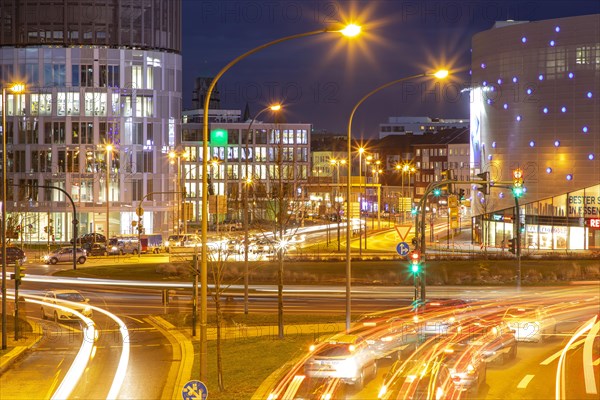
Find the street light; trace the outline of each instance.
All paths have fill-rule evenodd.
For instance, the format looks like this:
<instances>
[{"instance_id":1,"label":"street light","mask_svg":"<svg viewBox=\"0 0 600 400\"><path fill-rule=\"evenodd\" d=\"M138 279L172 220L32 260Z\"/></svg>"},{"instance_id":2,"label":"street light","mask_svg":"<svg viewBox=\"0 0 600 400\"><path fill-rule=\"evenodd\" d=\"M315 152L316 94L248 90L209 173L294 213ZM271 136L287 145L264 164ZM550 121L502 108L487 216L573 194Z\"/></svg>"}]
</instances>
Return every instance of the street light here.
<instances>
[{"instance_id":1,"label":"street light","mask_svg":"<svg viewBox=\"0 0 600 400\"><path fill-rule=\"evenodd\" d=\"M329 160L332 167L336 168L336 181L335 192L333 200L336 213L337 230L338 248L339 252L341 248L340 231L340 211L339 207L340 207L339 200L340 196L339 189L339 182L340 178L339 175L339 171L340 165L346 165L346 159L336 159L334 158ZM346 223L349 223L348 219Z\"/></svg>"},{"instance_id":2,"label":"street light","mask_svg":"<svg viewBox=\"0 0 600 400\"><path fill-rule=\"evenodd\" d=\"M360 146L358 149L359 157L359 193L360 191L359 198L359 254L362 258L362 201L364 200L362 194L362 157L364 152L366 151L364 147Z\"/></svg>"},{"instance_id":3,"label":"street light","mask_svg":"<svg viewBox=\"0 0 600 400\"><path fill-rule=\"evenodd\" d=\"M2 180L3 184L2 189L2 210L1 214L2 218L1 224L2 234L2 283L1 287L2 293L2 350L7 349L7 321L6 316L7 310L6 306L7 300L6 275L7 254L6 239L6 213L7 195L6 191L7 183L7 159L6 136L6 87L2 86ZM12 93L19 94L25 91L25 85L21 83L16 83L9 86Z\"/></svg>"},{"instance_id":4,"label":"street light","mask_svg":"<svg viewBox=\"0 0 600 400\"><path fill-rule=\"evenodd\" d=\"M360 27L353 25L349 25L342 29L336 29L326 28L319 30L302 33L284 37L267 43L254 48L235 58L226 65L215 75L206 91L203 109L203 130L202 185L202 211L201 238L202 244L201 267L201 317L200 372L200 380L205 380L207 376L207 285L208 281L207 268L208 255L207 240L208 223L207 222L208 211L207 196L208 180L207 178L209 153L208 148L209 136L208 127L209 123L208 118L209 106L213 91L218 81L224 73L244 58L273 45L294 39L311 36L323 33L336 32L348 37L352 37L357 36L360 32Z\"/></svg>"},{"instance_id":5,"label":"street light","mask_svg":"<svg viewBox=\"0 0 600 400\"><path fill-rule=\"evenodd\" d=\"M244 313L248 315L249 299L249 262L248 258L249 246L249 216L248 197L249 187L252 183L252 177L249 173L249 164L248 160L249 156L249 144L251 136L251 128L255 121L263 112L270 111L276 112L281 110L282 108L281 104L274 104L264 108L255 115L249 124L246 139L245 164L245 174L244 209L244 222L243 220L244 228Z\"/></svg>"},{"instance_id":6,"label":"street light","mask_svg":"<svg viewBox=\"0 0 600 400\"><path fill-rule=\"evenodd\" d=\"M350 228L351 212L350 202L351 196L351 168L348 168L347 175L347 194L348 210L346 230L346 318L346 330L350 330L351 304L351 238L350 236L351 232ZM351 131L353 118L359 106L367 99L374 94L384 89L401 82L413 79L429 76L433 76L439 79L444 78L448 76L448 71L444 70L440 70L433 73L424 73L406 77L389 82L371 91L361 98L352 109L348 122L347 131L347 153L349 158L351 156L352 144L352 133ZM208 106L208 100L206 100L206 106Z\"/></svg>"}]
</instances>

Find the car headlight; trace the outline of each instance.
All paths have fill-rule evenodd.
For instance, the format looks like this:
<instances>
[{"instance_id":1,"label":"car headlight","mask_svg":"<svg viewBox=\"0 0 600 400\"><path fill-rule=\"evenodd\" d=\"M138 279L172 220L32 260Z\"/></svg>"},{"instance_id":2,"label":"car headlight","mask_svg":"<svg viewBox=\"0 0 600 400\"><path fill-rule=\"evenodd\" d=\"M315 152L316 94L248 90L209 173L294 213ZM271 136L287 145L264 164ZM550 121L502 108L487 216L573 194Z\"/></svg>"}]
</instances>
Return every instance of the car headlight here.
<instances>
[{"instance_id":1,"label":"car headlight","mask_svg":"<svg viewBox=\"0 0 600 400\"><path fill-rule=\"evenodd\" d=\"M467 371L469 374L473 374L475 371L475 369L472 364L469 364L467 367Z\"/></svg>"},{"instance_id":2,"label":"car headlight","mask_svg":"<svg viewBox=\"0 0 600 400\"><path fill-rule=\"evenodd\" d=\"M164 245L165 247L169 247L169 243L170 245L169 241L166 241Z\"/></svg>"},{"instance_id":3,"label":"car headlight","mask_svg":"<svg viewBox=\"0 0 600 400\"><path fill-rule=\"evenodd\" d=\"M110 249L113 251L115 251L119 249L115 246L114 246Z\"/></svg>"},{"instance_id":4,"label":"car headlight","mask_svg":"<svg viewBox=\"0 0 600 400\"><path fill-rule=\"evenodd\" d=\"M86 306L85 308L84 306L84 312L86 313L91 311L91 307L90 306Z\"/></svg>"},{"instance_id":5,"label":"car headlight","mask_svg":"<svg viewBox=\"0 0 600 400\"><path fill-rule=\"evenodd\" d=\"M378 394L378 398L382 398L386 393L387 391L387 387L386 385L382 385L380 389Z\"/></svg>"}]
</instances>

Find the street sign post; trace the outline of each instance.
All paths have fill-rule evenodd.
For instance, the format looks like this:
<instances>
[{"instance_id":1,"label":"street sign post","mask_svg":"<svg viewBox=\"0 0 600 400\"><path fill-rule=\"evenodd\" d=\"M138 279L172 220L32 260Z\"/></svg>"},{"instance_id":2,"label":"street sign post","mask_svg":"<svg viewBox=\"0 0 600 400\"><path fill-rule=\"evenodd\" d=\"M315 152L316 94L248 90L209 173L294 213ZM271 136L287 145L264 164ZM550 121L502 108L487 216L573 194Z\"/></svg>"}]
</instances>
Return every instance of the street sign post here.
<instances>
[{"instance_id":1,"label":"street sign post","mask_svg":"<svg viewBox=\"0 0 600 400\"><path fill-rule=\"evenodd\" d=\"M397 253L401 256L406 256L410 252L410 248L407 242L400 242L396 247L396 249Z\"/></svg>"}]
</instances>

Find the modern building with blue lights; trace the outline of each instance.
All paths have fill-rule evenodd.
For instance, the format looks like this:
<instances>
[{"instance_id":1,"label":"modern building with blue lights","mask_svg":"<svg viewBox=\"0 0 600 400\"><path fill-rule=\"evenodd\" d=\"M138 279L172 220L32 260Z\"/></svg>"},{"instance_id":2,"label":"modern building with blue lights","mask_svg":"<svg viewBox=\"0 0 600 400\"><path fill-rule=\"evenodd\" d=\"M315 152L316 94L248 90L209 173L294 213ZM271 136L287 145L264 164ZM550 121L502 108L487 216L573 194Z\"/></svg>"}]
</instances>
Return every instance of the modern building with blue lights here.
<instances>
[{"instance_id":1,"label":"modern building with blue lights","mask_svg":"<svg viewBox=\"0 0 600 400\"><path fill-rule=\"evenodd\" d=\"M511 181L513 169L520 168L524 171L525 194L521 199L521 221L513 221L515 201L509 188L496 186L488 196L480 194L474 198L474 214L480 214L475 231L477 239L494 247L512 237L517 226L524 234L523 248L536 250L579 249L600 248L600 230L595 229L595 222L600 216L600 14L534 22L514 21L499 22L491 29L475 35L472 40L471 129L471 161L474 174L488 170L493 181Z\"/></svg>"}]
</instances>

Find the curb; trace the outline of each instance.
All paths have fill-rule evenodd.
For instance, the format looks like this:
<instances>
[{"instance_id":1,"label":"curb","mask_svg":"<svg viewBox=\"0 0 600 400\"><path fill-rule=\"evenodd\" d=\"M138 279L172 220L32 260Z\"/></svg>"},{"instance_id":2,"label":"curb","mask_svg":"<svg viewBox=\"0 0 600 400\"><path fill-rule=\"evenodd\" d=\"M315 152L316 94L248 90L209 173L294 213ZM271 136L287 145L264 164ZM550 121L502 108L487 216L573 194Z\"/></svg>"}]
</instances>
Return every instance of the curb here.
<instances>
[{"instance_id":1,"label":"curb","mask_svg":"<svg viewBox=\"0 0 600 400\"><path fill-rule=\"evenodd\" d=\"M7 371L19 358L23 356L26 351L30 349L40 341L43 335L43 331L41 325L33 321L25 320L32 328L32 339L27 339L28 343L24 345L20 346L16 346L9 352L1 357L0 362L0 375Z\"/></svg>"},{"instance_id":2,"label":"curb","mask_svg":"<svg viewBox=\"0 0 600 400\"><path fill-rule=\"evenodd\" d=\"M191 340L185 335L175 328L176 327L161 317L157 316L152 316L143 319L156 328L168 339L172 346L172 361L161 397L163 399L179 399L184 385L190 380L194 359L194 349Z\"/></svg>"},{"instance_id":3,"label":"curb","mask_svg":"<svg viewBox=\"0 0 600 400\"><path fill-rule=\"evenodd\" d=\"M278 381L281 377L282 373L286 370L291 366L295 364L295 361L289 361L277 369L268 376L260 385L251 397L251 400L260 400L267 399L270 393L274 386Z\"/></svg>"}]
</instances>

